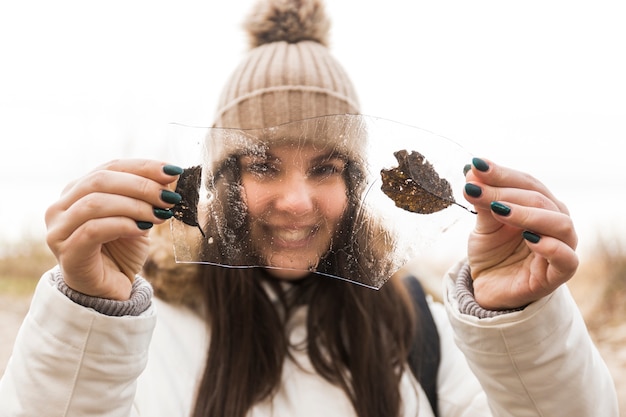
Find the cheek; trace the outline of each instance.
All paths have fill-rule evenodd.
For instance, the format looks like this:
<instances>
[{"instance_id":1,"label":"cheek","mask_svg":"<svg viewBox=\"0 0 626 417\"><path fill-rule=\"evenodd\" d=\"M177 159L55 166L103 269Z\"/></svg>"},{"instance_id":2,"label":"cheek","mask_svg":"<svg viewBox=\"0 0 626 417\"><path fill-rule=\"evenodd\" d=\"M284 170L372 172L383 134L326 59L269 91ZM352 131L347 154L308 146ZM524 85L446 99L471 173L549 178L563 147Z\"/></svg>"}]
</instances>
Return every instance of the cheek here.
<instances>
[{"instance_id":1,"label":"cheek","mask_svg":"<svg viewBox=\"0 0 626 417\"><path fill-rule=\"evenodd\" d=\"M254 182L242 181L242 190L241 197L247 209L248 213L251 217L259 217L266 209L269 203L269 193L262 187Z\"/></svg>"},{"instance_id":2,"label":"cheek","mask_svg":"<svg viewBox=\"0 0 626 417\"><path fill-rule=\"evenodd\" d=\"M344 184L338 184L338 185L322 192L319 206L329 223L337 224L343 216L348 204L347 190Z\"/></svg>"}]
</instances>

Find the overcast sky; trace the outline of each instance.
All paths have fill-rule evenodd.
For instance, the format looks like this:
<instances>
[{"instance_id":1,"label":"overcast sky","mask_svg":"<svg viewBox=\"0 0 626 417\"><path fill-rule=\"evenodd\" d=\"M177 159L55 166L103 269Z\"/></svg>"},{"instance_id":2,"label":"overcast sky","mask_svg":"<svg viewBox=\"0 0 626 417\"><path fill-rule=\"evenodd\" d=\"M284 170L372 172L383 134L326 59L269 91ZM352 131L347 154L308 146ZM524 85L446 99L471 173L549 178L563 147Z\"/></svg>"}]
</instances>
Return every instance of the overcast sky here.
<instances>
[{"instance_id":1,"label":"overcast sky","mask_svg":"<svg viewBox=\"0 0 626 417\"><path fill-rule=\"evenodd\" d=\"M544 181L571 209L585 246L600 232L626 231L626 221L621 213L626 187L623 152L626 135L626 13L623 1L480 1L332 0L327 8L332 21L331 50L354 79L365 113L415 125L453 139L473 154L530 172ZM44 209L55 200L66 183L109 159L128 156L168 159L172 152L170 122L209 126L221 86L247 49L240 23L251 4L251 0L221 1L21 0L0 2L0 126L4 179L0 242L4 244L21 235L43 236Z\"/></svg>"}]
</instances>

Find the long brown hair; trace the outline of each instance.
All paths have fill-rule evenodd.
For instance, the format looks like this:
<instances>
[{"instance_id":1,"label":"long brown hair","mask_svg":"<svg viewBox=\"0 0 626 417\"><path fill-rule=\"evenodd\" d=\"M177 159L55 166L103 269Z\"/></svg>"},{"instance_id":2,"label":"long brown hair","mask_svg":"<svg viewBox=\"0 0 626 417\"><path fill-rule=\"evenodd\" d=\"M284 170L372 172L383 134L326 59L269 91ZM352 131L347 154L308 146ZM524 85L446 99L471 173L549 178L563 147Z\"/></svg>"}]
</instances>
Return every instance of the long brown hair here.
<instances>
[{"instance_id":1,"label":"long brown hair","mask_svg":"<svg viewBox=\"0 0 626 417\"><path fill-rule=\"evenodd\" d=\"M283 362L290 354L289 336L286 332L286 323L294 309L302 305L307 305L307 352L316 371L327 380L345 391L359 417L397 416L401 407L399 384L409 348L415 337L415 314L401 281L392 275L393 265L386 261L392 243L378 222L363 212L357 193L350 193L344 225L332 246L341 248L322 260L319 266L324 273L340 276L350 275L351 280L366 282L391 276L390 282L377 291L313 273L293 285L288 290L261 268L231 268L207 265L199 269L199 277L206 299L208 323L211 333L207 362L197 395L193 417L243 417L253 405L272 396L280 387ZM208 232L220 233L217 228L231 228L227 235L240 237L246 227L242 218L229 218L227 208L241 199L237 192L238 166L236 158L230 158L221 168L217 188L229 186L228 195L217 208L223 215L220 225L207 225ZM348 163L344 174L348 190L362 189L364 176L361 167ZM205 244L202 250L224 252L226 248ZM373 236L383 236L372 244L365 244ZM270 300L267 285L278 299ZM244 256L251 252L240 247L239 255ZM245 239L238 239L239 244L245 246Z\"/></svg>"}]
</instances>

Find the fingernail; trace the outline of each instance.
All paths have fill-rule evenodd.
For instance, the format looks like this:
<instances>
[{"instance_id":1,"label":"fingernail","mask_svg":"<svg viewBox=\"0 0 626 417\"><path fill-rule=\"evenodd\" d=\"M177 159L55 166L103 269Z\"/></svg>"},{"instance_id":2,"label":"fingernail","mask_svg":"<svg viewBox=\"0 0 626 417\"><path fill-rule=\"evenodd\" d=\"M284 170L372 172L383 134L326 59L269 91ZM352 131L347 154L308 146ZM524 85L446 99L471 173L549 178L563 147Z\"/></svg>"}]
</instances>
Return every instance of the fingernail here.
<instances>
[{"instance_id":1,"label":"fingernail","mask_svg":"<svg viewBox=\"0 0 626 417\"><path fill-rule=\"evenodd\" d=\"M526 240L532 243L538 243L540 240L540 236L536 234L529 231L525 231L521 234L524 238Z\"/></svg>"},{"instance_id":2,"label":"fingernail","mask_svg":"<svg viewBox=\"0 0 626 417\"><path fill-rule=\"evenodd\" d=\"M479 158L473 158L472 161L472 163L476 169L477 169L482 172L486 172L489 168L489 165L483 160Z\"/></svg>"},{"instance_id":3,"label":"fingernail","mask_svg":"<svg viewBox=\"0 0 626 417\"><path fill-rule=\"evenodd\" d=\"M172 204L177 204L182 200L182 196L178 193L167 190L163 190L161 193L161 200L167 203Z\"/></svg>"},{"instance_id":4,"label":"fingernail","mask_svg":"<svg viewBox=\"0 0 626 417\"><path fill-rule=\"evenodd\" d=\"M466 164L463 169L463 172L464 176L468 174L467 173L471 170L471 166L470 164Z\"/></svg>"},{"instance_id":5,"label":"fingernail","mask_svg":"<svg viewBox=\"0 0 626 417\"><path fill-rule=\"evenodd\" d=\"M510 213L511 209L507 206L501 203L494 201L495 202L491 202L490 207L491 205L491 210L495 213L502 216L508 216Z\"/></svg>"},{"instance_id":6,"label":"fingernail","mask_svg":"<svg viewBox=\"0 0 626 417\"><path fill-rule=\"evenodd\" d=\"M177 166L173 165L166 165L162 167L165 174L172 176L176 176L182 174L183 170L183 169Z\"/></svg>"},{"instance_id":7,"label":"fingernail","mask_svg":"<svg viewBox=\"0 0 626 417\"><path fill-rule=\"evenodd\" d=\"M171 210L167 210L158 208L154 208L153 211L154 215L158 218L166 220L172 217L173 216L173 212Z\"/></svg>"},{"instance_id":8,"label":"fingernail","mask_svg":"<svg viewBox=\"0 0 626 417\"><path fill-rule=\"evenodd\" d=\"M482 193L482 189L480 187L470 183L465 184L465 192L470 196L475 198L480 197Z\"/></svg>"},{"instance_id":9,"label":"fingernail","mask_svg":"<svg viewBox=\"0 0 626 417\"><path fill-rule=\"evenodd\" d=\"M153 227L153 223L149 222L141 221L137 221L136 223L139 229L143 230L147 230Z\"/></svg>"}]
</instances>

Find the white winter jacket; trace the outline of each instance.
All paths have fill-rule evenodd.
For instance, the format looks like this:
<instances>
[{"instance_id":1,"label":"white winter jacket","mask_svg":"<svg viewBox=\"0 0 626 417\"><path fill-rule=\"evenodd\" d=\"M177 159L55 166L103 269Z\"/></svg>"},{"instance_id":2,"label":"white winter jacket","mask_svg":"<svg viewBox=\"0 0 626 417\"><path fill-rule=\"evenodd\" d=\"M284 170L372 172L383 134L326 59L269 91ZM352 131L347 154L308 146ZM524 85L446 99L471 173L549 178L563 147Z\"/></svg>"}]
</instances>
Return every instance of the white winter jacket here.
<instances>
[{"instance_id":1,"label":"white winter jacket","mask_svg":"<svg viewBox=\"0 0 626 417\"><path fill-rule=\"evenodd\" d=\"M67 417L109 416L175 417L188 415L194 399L196 385L203 370L209 335L205 323L190 311L155 300L151 308L139 317L110 317L73 303L52 285L53 270L43 276L35 292L31 308L19 332L12 356L0 384L0 417L34 416ZM618 417L616 393L609 372L589 337L582 319L566 287L518 312L482 319L459 313L454 290L456 267L445 276L444 305L432 302L431 309L440 334L442 359L438 375L438 392L441 417L497 416L590 417ZM355 416L348 399L341 389L334 387L313 372L305 354L299 351L295 357L300 367L288 360L283 368L283 387L272 400L256 406L249 415L254 417L311 416L337 417ZM432 417L427 398L408 370L401 381L405 416ZM306 311L302 309L294 318L296 326L291 337L299 341L306 337L304 322Z\"/></svg>"}]
</instances>

